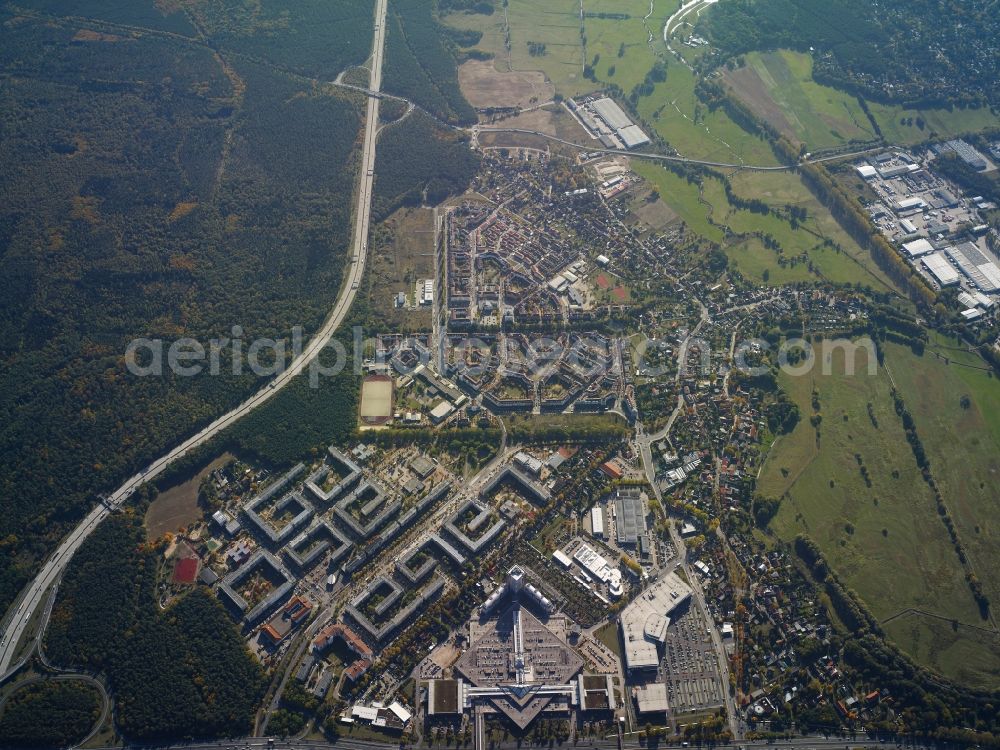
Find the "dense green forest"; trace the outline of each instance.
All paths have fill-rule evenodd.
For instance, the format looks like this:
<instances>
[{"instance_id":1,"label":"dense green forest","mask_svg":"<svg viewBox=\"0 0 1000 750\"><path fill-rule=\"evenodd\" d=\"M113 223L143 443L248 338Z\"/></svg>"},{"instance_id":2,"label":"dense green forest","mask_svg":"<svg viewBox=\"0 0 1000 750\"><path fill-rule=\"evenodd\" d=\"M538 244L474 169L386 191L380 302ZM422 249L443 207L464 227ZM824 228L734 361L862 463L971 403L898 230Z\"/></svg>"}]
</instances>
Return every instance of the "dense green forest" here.
<instances>
[{"instance_id":1,"label":"dense green forest","mask_svg":"<svg viewBox=\"0 0 1000 750\"><path fill-rule=\"evenodd\" d=\"M381 135L376 154L377 162L373 213L382 220L403 205L437 204L450 195L464 191L479 168L480 156L469 149L465 138L441 127L423 113L416 111L405 120L392 126Z\"/></svg>"},{"instance_id":2,"label":"dense green forest","mask_svg":"<svg viewBox=\"0 0 1000 750\"><path fill-rule=\"evenodd\" d=\"M45 651L52 663L65 667L78 667L96 671L109 664L121 637L135 620L141 605L152 610L152 601L145 601L155 587L156 555L145 543L144 531L131 515L117 515L104 522L88 539L71 561L61 586L45 637Z\"/></svg>"},{"instance_id":3,"label":"dense green forest","mask_svg":"<svg viewBox=\"0 0 1000 750\"><path fill-rule=\"evenodd\" d=\"M245 345L260 335L285 339L294 325L315 331L337 295L348 241L361 107L356 99L287 74L271 63L217 53L202 43L161 33L186 34L182 15L163 16L148 2L87 4L95 17L131 26L155 25L159 33L123 29L103 22L0 13L0 164L0 192L0 369L0 490L7 511L0 520L0 608L6 608L40 561L103 492L262 384L252 373L230 374L229 348L223 348L220 376L136 378L125 370L123 352L134 337L162 338L167 343L188 335L207 345L212 338L231 338L239 325ZM283 29L302 43L309 35L294 31L304 4L281 23L268 26L271 36ZM76 3L39 0L29 6L52 14L80 10ZM280 47L269 43L271 57L280 57ZM267 3L272 10L292 3Z\"/></svg>"},{"instance_id":4,"label":"dense green forest","mask_svg":"<svg viewBox=\"0 0 1000 750\"><path fill-rule=\"evenodd\" d=\"M61 666L86 668L106 673L115 699L115 719L123 735L134 740L226 736L247 732L264 687L263 671L247 650L229 615L208 591L196 590L162 613L155 602L156 569L161 552L145 544L140 513L128 512L106 520L83 545L69 565L61 585L46 638L46 651L51 661Z\"/></svg>"},{"instance_id":5,"label":"dense green forest","mask_svg":"<svg viewBox=\"0 0 1000 750\"><path fill-rule=\"evenodd\" d=\"M149 29L177 34L196 40L203 39L224 53L237 53L243 58L273 64L285 70L331 81L345 68L363 63L370 55L374 18L374 0L270 0L255 3L221 2L198 0L182 3L147 0L88 0L84 8L75 0L23 0L18 7L58 16L78 16L120 27L124 30Z\"/></svg>"},{"instance_id":6,"label":"dense green forest","mask_svg":"<svg viewBox=\"0 0 1000 750\"><path fill-rule=\"evenodd\" d=\"M470 124L476 122L476 113L459 89L455 53L447 44L449 36L433 16L433 4L425 0L394 0L388 7L384 86L387 91L408 98L439 119L454 124Z\"/></svg>"},{"instance_id":7,"label":"dense green forest","mask_svg":"<svg viewBox=\"0 0 1000 750\"><path fill-rule=\"evenodd\" d=\"M888 0L876 4L863 0L723 0L701 16L699 29L728 56L761 49L789 48L814 54L814 77L819 81L862 93L871 98L920 105L959 103L1000 105L1000 14L993 0Z\"/></svg>"},{"instance_id":8,"label":"dense green forest","mask_svg":"<svg viewBox=\"0 0 1000 750\"><path fill-rule=\"evenodd\" d=\"M322 375L320 370L314 388L307 374L297 378L276 397L237 423L231 431L238 451L251 454L269 464L285 466L301 460L312 453L318 457L330 442L347 440L356 428L360 378L355 372L354 345L350 336L349 326L344 326L344 332L339 338L347 357L345 367L335 375ZM335 350L330 348L316 360L324 367L332 367L337 358Z\"/></svg>"},{"instance_id":9,"label":"dense green forest","mask_svg":"<svg viewBox=\"0 0 1000 750\"><path fill-rule=\"evenodd\" d=\"M361 64L370 56L374 25L374 0L269 0L253 3L231 2L206 2L201 1L190 3L191 14L212 43L219 48L266 61L301 74L330 81L348 67Z\"/></svg>"},{"instance_id":10,"label":"dense green forest","mask_svg":"<svg viewBox=\"0 0 1000 750\"><path fill-rule=\"evenodd\" d=\"M85 738L101 715L101 697L97 688L82 681L52 680L29 685L17 691L5 705L0 718L0 748L50 748L71 746Z\"/></svg>"},{"instance_id":11,"label":"dense green forest","mask_svg":"<svg viewBox=\"0 0 1000 750\"><path fill-rule=\"evenodd\" d=\"M84 15L88 18L126 27L155 30L194 37L195 30L179 4L147 2L140 0L125 2L118 0L87 0L86 14L81 14L80 4L71 0L25 0L17 4L20 8L61 17L77 15Z\"/></svg>"},{"instance_id":12,"label":"dense green forest","mask_svg":"<svg viewBox=\"0 0 1000 750\"><path fill-rule=\"evenodd\" d=\"M261 335L286 340L293 325L315 331L338 293L348 239L362 101L297 74L328 76L367 57L372 23L371 3L270 1L254 14L235 3L190 2L177 12L160 12L161 2L96 0L86 6L86 19L70 0L30 0L21 16L0 9L0 161L0 187L7 199L0 211L0 410L6 428L0 436L0 491L9 509L0 522L0 608L6 608L43 558L104 492L263 384L251 373L231 374L230 349L223 346L219 376L137 378L126 371L123 352L134 337L160 338L167 344L185 335L203 342L240 336L245 345ZM384 133L379 146L378 215L383 217L400 204L439 199L465 187L479 161L456 137L417 112ZM299 382L236 429L238 445L270 461L285 462L352 430L358 384L349 371L314 390ZM409 0L391 5L399 37L386 54L398 65L421 72L410 93L438 116L470 121L475 115L458 90L454 60L426 3Z\"/></svg>"}]
</instances>

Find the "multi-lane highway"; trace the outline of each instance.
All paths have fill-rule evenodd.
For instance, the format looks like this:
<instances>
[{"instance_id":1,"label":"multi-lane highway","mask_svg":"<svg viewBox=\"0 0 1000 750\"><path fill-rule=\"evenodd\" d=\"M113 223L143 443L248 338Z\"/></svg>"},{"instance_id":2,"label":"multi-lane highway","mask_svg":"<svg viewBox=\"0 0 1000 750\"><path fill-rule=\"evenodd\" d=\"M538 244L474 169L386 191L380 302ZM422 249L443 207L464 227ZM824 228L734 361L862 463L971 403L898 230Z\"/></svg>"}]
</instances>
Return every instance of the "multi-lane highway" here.
<instances>
[{"instance_id":1,"label":"multi-lane highway","mask_svg":"<svg viewBox=\"0 0 1000 750\"><path fill-rule=\"evenodd\" d=\"M5 620L0 648L0 683L10 675L17 647L35 611L44 600L46 591L58 578L73 555L83 542L112 511L128 499L139 486L157 476L172 463L207 442L273 397L306 369L327 345L349 311L360 285L367 257L374 177L376 135L377 135L384 46L387 0L377 0L366 121L362 149L361 170L357 193L352 251L343 287L334 306L320 329L287 368L264 388L130 478L106 499L108 503L96 506L61 544L12 607Z\"/></svg>"},{"instance_id":2,"label":"multi-lane highway","mask_svg":"<svg viewBox=\"0 0 1000 750\"><path fill-rule=\"evenodd\" d=\"M222 749L235 750L348 750L398 750L405 742L381 743L342 737L334 743L318 740L274 739L263 737L251 737L210 742L195 742L173 745L155 745L156 750L218 750ZM800 737L785 741L747 741L714 747L743 748L747 750L852 750L883 747L887 750L906 748L913 750L931 750L936 747L930 743L916 742L911 740L899 741L893 738L886 738L882 740L863 737L852 739L833 736L815 736L811 737ZM624 735L620 745L617 736L597 739L579 739L574 744L577 749L617 750L656 747L636 735ZM525 746L523 742L512 739L494 744L497 750L516 750ZM132 745L137 750L150 746Z\"/></svg>"}]
</instances>

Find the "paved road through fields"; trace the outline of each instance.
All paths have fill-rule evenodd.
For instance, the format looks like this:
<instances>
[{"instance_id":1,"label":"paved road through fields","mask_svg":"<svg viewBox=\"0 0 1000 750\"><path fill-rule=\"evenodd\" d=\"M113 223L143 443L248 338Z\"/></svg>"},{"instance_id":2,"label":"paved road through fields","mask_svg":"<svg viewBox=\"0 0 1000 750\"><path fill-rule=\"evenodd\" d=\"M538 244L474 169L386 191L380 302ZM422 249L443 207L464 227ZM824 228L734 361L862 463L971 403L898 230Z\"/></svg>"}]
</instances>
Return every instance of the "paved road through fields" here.
<instances>
[{"instance_id":1,"label":"paved road through fields","mask_svg":"<svg viewBox=\"0 0 1000 750\"><path fill-rule=\"evenodd\" d=\"M343 287L334 306L321 328L283 373L279 375L264 388L129 479L107 497L107 505L97 505L63 541L12 607L5 620L0 649L0 683L21 666L14 662L17 647L35 611L45 600L45 591L58 579L68 562L83 542L111 512L129 498L138 487L161 473L173 462L207 442L240 419L269 400L303 371L329 342L349 311L361 282L367 256L375 162L375 149L381 88L387 0L377 0L366 122L362 148L361 169L358 187L352 253Z\"/></svg>"}]
</instances>

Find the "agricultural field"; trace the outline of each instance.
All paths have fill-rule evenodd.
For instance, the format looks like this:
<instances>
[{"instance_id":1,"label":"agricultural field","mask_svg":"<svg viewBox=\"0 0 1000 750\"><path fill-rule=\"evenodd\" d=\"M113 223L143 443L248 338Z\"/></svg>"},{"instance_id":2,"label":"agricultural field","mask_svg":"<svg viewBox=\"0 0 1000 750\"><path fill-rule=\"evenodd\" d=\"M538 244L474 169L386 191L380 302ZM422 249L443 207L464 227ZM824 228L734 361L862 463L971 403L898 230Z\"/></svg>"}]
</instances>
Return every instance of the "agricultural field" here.
<instances>
[{"instance_id":1,"label":"agricultural field","mask_svg":"<svg viewBox=\"0 0 1000 750\"><path fill-rule=\"evenodd\" d=\"M731 206L720 178L704 177L702 188L658 165L633 159L632 169L655 186L661 197L688 227L698 234L721 244L735 266L747 277L761 283L778 284L824 279L839 283L859 283L881 290L893 289L889 282L864 250L860 248L811 194L796 174L783 172L763 173L740 172L729 178L736 196L745 198L752 196L777 209L790 205L806 209L806 220L794 226L784 215L761 215ZM762 230L780 245L781 252L767 248L759 238L735 238L725 232L725 225L733 232L746 235Z\"/></svg>"},{"instance_id":2,"label":"agricultural field","mask_svg":"<svg viewBox=\"0 0 1000 750\"><path fill-rule=\"evenodd\" d=\"M1000 607L1000 583L992 573L1000 567L1000 501L996 490L997 476L1000 471L1000 382L989 372L985 363L975 355L955 347L955 342L942 337L933 339L922 357L915 357L906 347L886 344L886 363L914 421L929 458L932 471L955 523L961 540L990 600Z\"/></svg>"},{"instance_id":3,"label":"agricultural field","mask_svg":"<svg viewBox=\"0 0 1000 750\"><path fill-rule=\"evenodd\" d=\"M813 78L813 59L807 54L785 50L747 53L745 67L724 73L724 81L751 109L757 116L814 151L874 139L877 135L855 96L839 89L817 83ZM947 137L997 126L1000 118L986 109L911 109L869 101L868 106L887 142L901 145L923 141L933 137Z\"/></svg>"},{"instance_id":4,"label":"agricultural field","mask_svg":"<svg viewBox=\"0 0 1000 750\"><path fill-rule=\"evenodd\" d=\"M519 71L541 70L563 95L571 96L593 90L596 85L583 77L583 52L581 41L580 0L552 0L541 4L534 0L510 0L506 12L509 20L511 69ZM502 49L496 54L499 59L503 54Z\"/></svg>"},{"instance_id":5,"label":"agricultural field","mask_svg":"<svg viewBox=\"0 0 1000 750\"><path fill-rule=\"evenodd\" d=\"M870 102L869 107L879 123L885 140L890 143L902 144L917 143L933 138L946 138L1000 126L1000 117L987 109L905 109L901 107ZM924 122L924 127L920 128L920 122Z\"/></svg>"},{"instance_id":6,"label":"agricultural field","mask_svg":"<svg viewBox=\"0 0 1000 750\"><path fill-rule=\"evenodd\" d=\"M587 62L593 64L595 57L599 59L594 68L597 78L603 82L616 84L627 93L642 82L656 60L654 49L662 51L663 47L659 31L662 27L661 11L655 8L654 15L646 19L651 7L648 0L624 0L613 3L586 3L587 16L585 20ZM652 44L648 41L651 32L653 36ZM595 15L604 12L604 19Z\"/></svg>"},{"instance_id":7,"label":"agricultural field","mask_svg":"<svg viewBox=\"0 0 1000 750\"><path fill-rule=\"evenodd\" d=\"M552 100L554 89L542 72L534 71L498 71L492 61L470 60L462 64L458 71L460 88L472 106L478 109L493 107L518 107L522 109Z\"/></svg>"},{"instance_id":8,"label":"agricultural field","mask_svg":"<svg viewBox=\"0 0 1000 750\"><path fill-rule=\"evenodd\" d=\"M651 95L639 98L637 108L639 113L670 145L685 157L728 163L761 166L777 165L778 161L768 143L763 139L746 131L729 117L721 107L712 112L700 101L695 93L696 78L694 73L681 63L671 60L667 65L666 81L656 84Z\"/></svg>"},{"instance_id":9,"label":"agricultural field","mask_svg":"<svg viewBox=\"0 0 1000 750\"><path fill-rule=\"evenodd\" d=\"M873 127L854 96L842 91L816 83L812 77L812 58L808 55L782 50L775 52L747 54L745 66L725 74L724 81L749 106L756 116L768 122L784 134L806 145L809 150L816 150L838 146L853 141L869 141L877 137Z\"/></svg>"},{"instance_id":10,"label":"agricultural field","mask_svg":"<svg viewBox=\"0 0 1000 750\"><path fill-rule=\"evenodd\" d=\"M583 65L599 53L603 62L597 68L605 78L609 64L621 69L614 81L624 88L642 80L651 65L641 18L648 10L648 2L643 9L641 0L628 0L620 11L617 7L606 12L629 14L628 20L586 18L588 56L585 62L581 29L580 8L578 0L560 0L542 5L526 0L511 0L505 10L498 9L493 15L451 13L442 17L447 25L458 29L478 31L483 35L472 49L477 54L493 56L492 66L501 73L540 72L561 95L569 97L596 90L600 85L583 77ZM620 59L616 56L623 38L628 38L626 56ZM504 43L509 23L511 47L509 53ZM627 31L617 28L623 24L628 25Z\"/></svg>"},{"instance_id":11,"label":"agricultural field","mask_svg":"<svg viewBox=\"0 0 1000 750\"><path fill-rule=\"evenodd\" d=\"M780 383L800 409L803 417L791 434L776 439L759 474L757 490L763 495L782 499L771 526L776 534L789 542L800 533L808 534L821 547L830 564L846 585L856 590L904 651L948 676L982 684L990 680L990 666L1000 655L1000 648L976 629L990 625L983 622L964 578L963 570L938 514L931 491L921 477L892 402L890 377L882 367L869 374L867 354L862 351L854 359L854 375L848 375L844 350L821 346L813 372L802 376L781 375ZM910 350L892 346L887 356L892 371L921 369ZM926 633L945 621L953 633L947 648L938 649L929 642ZM822 415L817 428L809 418Z\"/></svg>"}]
</instances>

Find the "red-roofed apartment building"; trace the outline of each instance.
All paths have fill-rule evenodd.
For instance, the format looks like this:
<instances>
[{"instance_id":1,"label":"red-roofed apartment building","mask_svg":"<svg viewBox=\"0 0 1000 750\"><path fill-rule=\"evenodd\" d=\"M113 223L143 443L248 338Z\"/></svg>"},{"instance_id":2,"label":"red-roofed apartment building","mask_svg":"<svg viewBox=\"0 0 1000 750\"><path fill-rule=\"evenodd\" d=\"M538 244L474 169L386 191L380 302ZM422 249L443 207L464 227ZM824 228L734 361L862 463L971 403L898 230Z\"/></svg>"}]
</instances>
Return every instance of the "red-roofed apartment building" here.
<instances>
[{"instance_id":1,"label":"red-roofed apartment building","mask_svg":"<svg viewBox=\"0 0 1000 750\"><path fill-rule=\"evenodd\" d=\"M315 638L312 645L314 651L322 651L329 647L337 638L341 639L355 654L363 659L371 659L373 655L371 648L349 627L341 623L333 623L319 632Z\"/></svg>"},{"instance_id":2,"label":"red-roofed apartment building","mask_svg":"<svg viewBox=\"0 0 1000 750\"><path fill-rule=\"evenodd\" d=\"M300 596L292 598L260 631L276 645L282 641L292 629L297 627L308 618L313 606L310 601Z\"/></svg>"},{"instance_id":3,"label":"red-roofed apartment building","mask_svg":"<svg viewBox=\"0 0 1000 750\"><path fill-rule=\"evenodd\" d=\"M345 676L353 682L355 682L367 672L372 665L371 661L367 659L358 659L345 669Z\"/></svg>"},{"instance_id":4,"label":"red-roofed apartment building","mask_svg":"<svg viewBox=\"0 0 1000 750\"><path fill-rule=\"evenodd\" d=\"M617 459L613 459L601 465L600 469L608 476L615 480L621 479L625 473L625 468Z\"/></svg>"}]
</instances>

